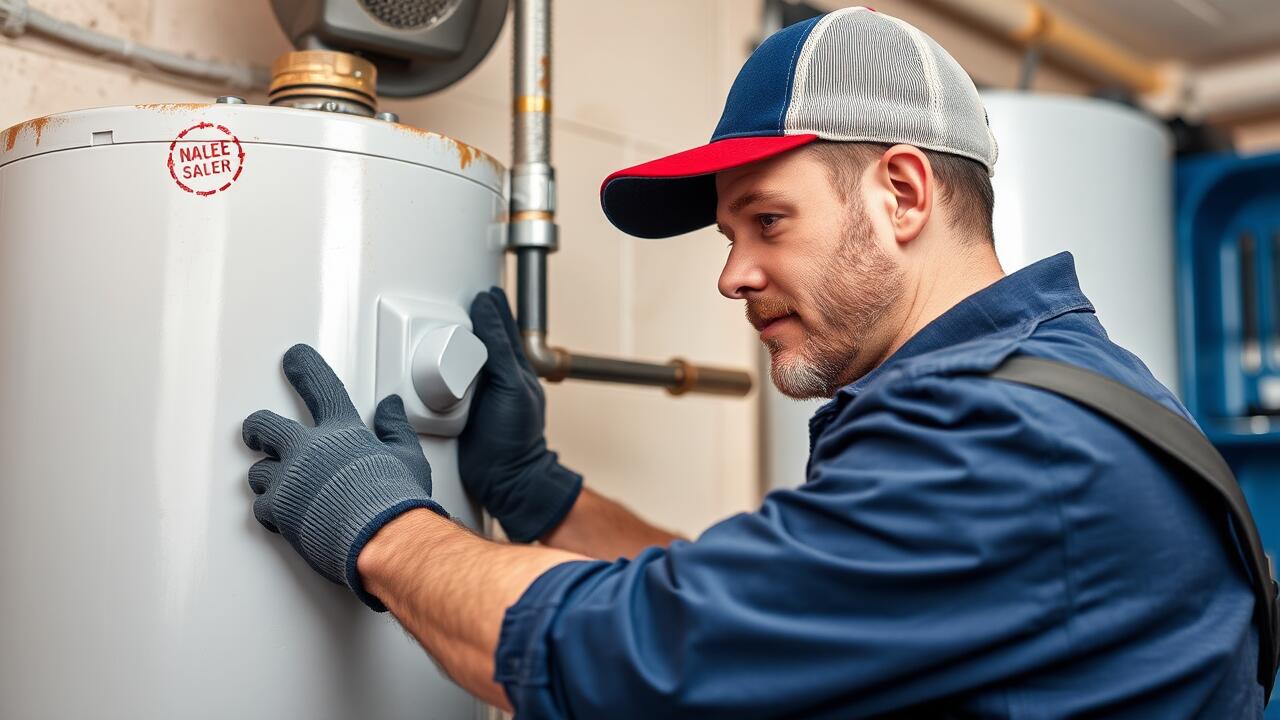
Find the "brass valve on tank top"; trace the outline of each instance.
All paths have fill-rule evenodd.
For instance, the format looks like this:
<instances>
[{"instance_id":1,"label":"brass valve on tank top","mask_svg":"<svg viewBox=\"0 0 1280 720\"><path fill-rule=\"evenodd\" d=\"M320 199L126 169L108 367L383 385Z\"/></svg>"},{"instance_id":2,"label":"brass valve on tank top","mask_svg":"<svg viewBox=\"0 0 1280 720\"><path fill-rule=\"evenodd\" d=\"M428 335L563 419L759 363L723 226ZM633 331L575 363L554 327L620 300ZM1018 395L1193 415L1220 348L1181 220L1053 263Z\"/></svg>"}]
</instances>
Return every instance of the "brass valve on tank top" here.
<instances>
[{"instance_id":1,"label":"brass valve on tank top","mask_svg":"<svg viewBox=\"0 0 1280 720\"><path fill-rule=\"evenodd\" d=\"M270 105L353 114L372 118L377 113L377 70L373 63L352 54L326 50L301 50L283 54L272 65L272 78L268 95Z\"/></svg>"}]
</instances>

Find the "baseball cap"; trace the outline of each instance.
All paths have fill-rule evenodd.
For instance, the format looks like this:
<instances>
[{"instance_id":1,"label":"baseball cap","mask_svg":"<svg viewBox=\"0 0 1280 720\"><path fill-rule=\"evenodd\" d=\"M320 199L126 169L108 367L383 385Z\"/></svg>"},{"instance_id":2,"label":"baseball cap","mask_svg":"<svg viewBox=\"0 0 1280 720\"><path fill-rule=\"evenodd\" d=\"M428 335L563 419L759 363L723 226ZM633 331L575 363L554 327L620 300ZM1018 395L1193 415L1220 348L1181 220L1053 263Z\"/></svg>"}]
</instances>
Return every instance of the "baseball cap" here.
<instances>
[{"instance_id":1,"label":"baseball cap","mask_svg":"<svg viewBox=\"0 0 1280 720\"><path fill-rule=\"evenodd\" d=\"M849 7L790 26L768 37L746 61L731 87L721 118L708 144L615 172L602 183L601 200L605 215L617 228L636 237L659 238L682 234L715 223L715 173L779 155L819 139L850 142L901 143L969 158L982 164L993 175L998 150L976 88L964 69L934 40L907 22L864 7Z\"/></svg>"}]
</instances>

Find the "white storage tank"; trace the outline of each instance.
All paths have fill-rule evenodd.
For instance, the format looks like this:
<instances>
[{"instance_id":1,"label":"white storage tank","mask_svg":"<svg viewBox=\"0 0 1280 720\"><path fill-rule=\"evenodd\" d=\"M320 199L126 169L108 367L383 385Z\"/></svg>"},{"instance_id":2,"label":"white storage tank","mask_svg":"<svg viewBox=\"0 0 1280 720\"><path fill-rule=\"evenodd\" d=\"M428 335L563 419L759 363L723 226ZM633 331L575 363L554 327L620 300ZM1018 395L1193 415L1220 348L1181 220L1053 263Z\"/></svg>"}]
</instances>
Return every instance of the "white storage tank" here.
<instances>
[{"instance_id":1,"label":"white storage tank","mask_svg":"<svg viewBox=\"0 0 1280 720\"><path fill-rule=\"evenodd\" d=\"M982 96L1000 152L992 182L995 192L994 235L997 254L1007 274L1064 250L1072 251L1083 291L1092 301L1112 340L1141 357L1161 383L1177 391L1178 374L1173 264L1173 143L1166 129L1149 115L1107 100L987 90ZM765 490L801 484L808 452L807 420L824 401L794 401L782 395L769 383L762 384ZM768 376L768 354L762 352L762 379Z\"/></svg>"},{"instance_id":2,"label":"white storage tank","mask_svg":"<svg viewBox=\"0 0 1280 720\"><path fill-rule=\"evenodd\" d=\"M336 370L367 420L382 394L414 394L409 371L419 339L437 330L434 342L467 335L470 298L502 280L506 172L493 158L451 139L385 121L316 111L245 105L203 104L106 108L40 118L0 133L0 484L0 575L0 718L470 719L488 712L443 675L389 614L376 614L311 570L282 538L263 529L252 517L246 470L259 457L240 442L241 421L259 407L309 419L280 370L281 353L298 341L314 345ZM465 420L469 391L460 398L407 398L432 466L435 496L459 519L475 528L481 517L459 488L454 438ZM466 388L455 374L443 387Z\"/></svg>"},{"instance_id":3,"label":"white storage tank","mask_svg":"<svg viewBox=\"0 0 1280 720\"><path fill-rule=\"evenodd\" d=\"M1068 249L1074 255L1081 285L1113 341L1139 356L1161 383L1178 393L1177 325L1174 289L1173 175L1174 148L1171 135L1160 122L1148 114L1111 101L1072 96L988 91L982 97L1000 150L993 181L996 197L994 224L996 250L1005 271L1011 273L1040 259Z\"/></svg>"}]
</instances>

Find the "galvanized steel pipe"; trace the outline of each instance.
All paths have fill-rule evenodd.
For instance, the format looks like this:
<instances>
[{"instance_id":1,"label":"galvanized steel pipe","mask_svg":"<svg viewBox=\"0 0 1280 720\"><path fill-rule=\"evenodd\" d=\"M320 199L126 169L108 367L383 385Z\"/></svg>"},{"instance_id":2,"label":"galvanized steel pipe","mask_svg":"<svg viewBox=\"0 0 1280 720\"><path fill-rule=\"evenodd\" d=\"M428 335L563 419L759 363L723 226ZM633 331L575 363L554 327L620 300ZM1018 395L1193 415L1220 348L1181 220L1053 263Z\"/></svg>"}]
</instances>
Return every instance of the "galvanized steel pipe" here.
<instances>
[{"instance_id":1,"label":"galvanized steel pipe","mask_svg":"<svg viewBox=\"0 0 1280 720\"><path fill-rule=\"evenodd\" d=\"M527 357L540 376L554 382L567 378L662 387L676 395L692 392L745 396L752 387L751 375L744 371L698 366L677 358L663 364L583 355L548 345L547 280L547 258L558 247L558 231L555 221L555 193L554 170L550 160L551 76L550 0L514 0L513 119L513 152L508 247L517 257L517 315Z\"/></svg>"},{"instance_id":2,"label":"galvanized steel pipe","mask_svg":"<svg viewBox=\"0 0 1280 720\"><path fill-rule=\"evenodd\" d=\"M0 34L15 38L27 32L39 35L104 58L121 62L142 68L155 68L162 71L198 80L245 90L260 90L265 88L270 78L267 69L247 64L237 65L200 59L139 44L92 29L61 20L29 6L27 0L0 0Z\"/></svg>"}]
</instances>

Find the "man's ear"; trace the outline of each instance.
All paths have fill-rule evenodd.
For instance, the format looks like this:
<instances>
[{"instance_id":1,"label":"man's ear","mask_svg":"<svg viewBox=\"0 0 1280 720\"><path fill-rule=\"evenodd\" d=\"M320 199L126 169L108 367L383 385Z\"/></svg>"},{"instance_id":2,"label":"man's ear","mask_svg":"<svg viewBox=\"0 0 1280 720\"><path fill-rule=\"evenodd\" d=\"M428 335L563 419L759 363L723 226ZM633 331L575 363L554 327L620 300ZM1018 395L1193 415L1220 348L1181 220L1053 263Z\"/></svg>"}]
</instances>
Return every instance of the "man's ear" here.
<instances>
[{"instance_id":1,"label":"man's ear","mask_svg":"<svg viewBox=\"0 0 1280 720\"><path fill-rule=\"evenodd\" d=\"M892 200L890 207L892 228L897 242L904 245L916 239L926 226L932 214L934 179L932 168L923 151L911 145L899 144L891 147L883 154L876 169L880 182L889 189Z\"/></svg>"}]
</instances>

